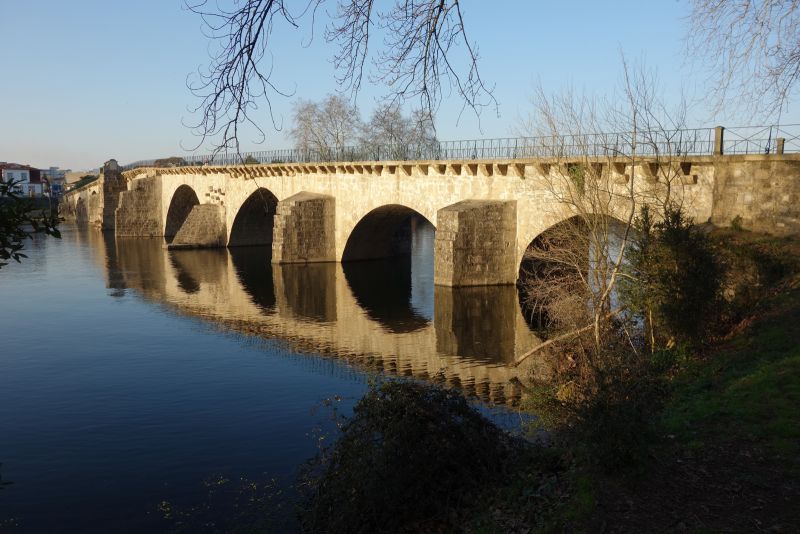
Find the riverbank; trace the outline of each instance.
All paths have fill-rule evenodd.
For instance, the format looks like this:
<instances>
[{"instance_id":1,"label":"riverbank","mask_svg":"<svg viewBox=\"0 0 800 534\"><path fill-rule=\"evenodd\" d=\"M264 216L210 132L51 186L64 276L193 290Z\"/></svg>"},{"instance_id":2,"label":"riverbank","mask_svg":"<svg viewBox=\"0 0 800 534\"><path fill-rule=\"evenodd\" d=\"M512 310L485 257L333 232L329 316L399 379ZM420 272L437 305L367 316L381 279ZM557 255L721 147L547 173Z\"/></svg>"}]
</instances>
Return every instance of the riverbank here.
<instances>
[{"instance_id":1,"label":"riverbank","mask_svg":"<svg viewBox=\"0 0 800 534\"><path fill-rule=\"evenodd\" d=\"M712 235L717 249L750 266L742 266L740 290L749 292L736 304L742 308L716 340L677 363L665 377L668 394L657 425L651 457L644 472L636 477L600 475L585 465L574 465L563 473L562 483L569 495L564 503L555 505L545 530L573 530L617 532L713 531L738 532L800 532L800 342L800 240L793 238L780 239L742 232L719 231Z\"/></svg>"}]
</instances>

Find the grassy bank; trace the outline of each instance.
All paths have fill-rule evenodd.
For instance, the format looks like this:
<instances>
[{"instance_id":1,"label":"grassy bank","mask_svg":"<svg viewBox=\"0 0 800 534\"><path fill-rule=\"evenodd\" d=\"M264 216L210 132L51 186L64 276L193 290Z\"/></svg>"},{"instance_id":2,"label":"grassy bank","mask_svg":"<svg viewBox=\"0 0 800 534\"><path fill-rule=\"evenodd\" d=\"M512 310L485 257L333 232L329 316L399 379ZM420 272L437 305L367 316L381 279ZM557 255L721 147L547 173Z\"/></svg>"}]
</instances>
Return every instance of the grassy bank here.
<instances>
[{"instance_id":1,"label":"grassy bank","mask_svg":"<svg viewBox=\"0 0 800 534\"><path fill-rule=\"evenodd\" d=\"M678 361L665 378L668 393L658 421L651 461L643 475L635 479L589 474L581 467L571 477L584 482L583 495L574 492L566 509L575 517L570 527L593 532L599 524L609 531L626 532L648 531L741 532L800 532L800 310L800 242L793 238L782 239L726 230L713 235L717 248L732 261L730 277L739 278L738 295L731 295L731 314L708 345ZM570 525L569 517L562 515L561 526Z\"/></svg>"}]
</instances>

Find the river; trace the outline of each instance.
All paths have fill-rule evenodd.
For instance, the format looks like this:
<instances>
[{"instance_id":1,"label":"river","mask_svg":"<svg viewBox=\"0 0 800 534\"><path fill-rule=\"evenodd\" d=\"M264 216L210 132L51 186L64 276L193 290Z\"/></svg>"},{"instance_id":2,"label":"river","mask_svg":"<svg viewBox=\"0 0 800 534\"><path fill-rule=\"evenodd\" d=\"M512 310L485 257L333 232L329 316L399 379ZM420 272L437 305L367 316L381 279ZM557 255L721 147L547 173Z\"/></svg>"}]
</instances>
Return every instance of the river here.
<instances>
[{"instance_id":1,"label":"river","mask_svg":"<svg viewBox=\"0 0 800 534\"><path fill-rule=\"evenodd\" d=\"M515 287L450 289L433 285L433 227L416 226L411 258L341 264L270 266L265 248L166 251L159 239L120 239L95 231L64 224L62 240L38 236L26 245L27 260L0 269L0 532L151 532L166 528L156 509L162 500L190 506L208 492L201 482L211 477L274 478L289 489L299 466L318 450L314 430L333 431L322 401L338 396L346 414L374 376L406 376L459 388L502 426L518 425L520 391L514 380L521 371L508 364L537 342L521 315Z\"/></svg>"}]
</instances>

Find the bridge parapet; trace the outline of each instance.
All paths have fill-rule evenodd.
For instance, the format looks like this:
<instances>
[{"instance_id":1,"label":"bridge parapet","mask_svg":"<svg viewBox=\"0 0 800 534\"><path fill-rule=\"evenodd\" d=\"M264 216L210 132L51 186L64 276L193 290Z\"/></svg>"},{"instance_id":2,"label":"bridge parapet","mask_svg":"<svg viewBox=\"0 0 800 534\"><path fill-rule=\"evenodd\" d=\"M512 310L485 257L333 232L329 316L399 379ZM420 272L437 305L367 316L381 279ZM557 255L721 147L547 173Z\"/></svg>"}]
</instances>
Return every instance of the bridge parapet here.
<instances>
[{"instance_id":1,"label":"bridge parapet","mask_svg":"<svg viewBox=\"0 0 800 534\"><path fill-rule=\"evenodd\" d=\"M648 156L673 157L733 154L777 155L800 152L800 124L682 129L650 131L598 133L580 133L572 135L541 135L533 137L519 137L428 142L404 145L392 144L366 144L349 146L299 149L287 149L234 153L219 153L160 159L142 160L129 164L125 168L169 166L194 166L207 165L230 166L246 163L269 164L344 162L478 160L508 160L554 157L558 158L583 156L606 157L631 153L631 147L637 146L637 157Z\"/></svg>"}]
</instances>

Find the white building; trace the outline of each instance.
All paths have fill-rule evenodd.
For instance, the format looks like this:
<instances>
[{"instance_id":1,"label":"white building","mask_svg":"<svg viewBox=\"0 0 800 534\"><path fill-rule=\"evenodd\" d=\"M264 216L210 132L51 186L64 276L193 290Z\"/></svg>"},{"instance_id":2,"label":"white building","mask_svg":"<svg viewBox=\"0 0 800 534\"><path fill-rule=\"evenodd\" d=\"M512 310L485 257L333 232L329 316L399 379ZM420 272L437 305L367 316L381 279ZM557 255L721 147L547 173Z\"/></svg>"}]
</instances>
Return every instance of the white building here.
<instances>
[{"instance_id":1,"label":"white building","mask_svg":"<svg viewBox=\"0 0 800 534\"><path fill-rule=\"evenodd\" d=\"M31 197L42 196L43 192L40 170L24 165L9 163L2 163L0 166L0 179L4 182L15 182L14 189L18 195Z\"/></svg>"}]
</instances>

